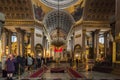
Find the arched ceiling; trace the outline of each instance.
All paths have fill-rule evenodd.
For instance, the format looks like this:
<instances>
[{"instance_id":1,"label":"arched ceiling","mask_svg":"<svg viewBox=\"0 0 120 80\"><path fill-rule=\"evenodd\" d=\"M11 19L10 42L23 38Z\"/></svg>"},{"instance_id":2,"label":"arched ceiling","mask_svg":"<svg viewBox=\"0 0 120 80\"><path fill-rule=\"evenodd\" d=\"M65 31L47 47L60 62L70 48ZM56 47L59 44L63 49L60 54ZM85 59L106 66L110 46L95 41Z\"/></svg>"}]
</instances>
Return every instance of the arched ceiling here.
<instances>
[{"instance_id":1,"label":"arched ceiling","mask_svg":"<svg viewBox=\"0 0 120 80\"><path fill-rule=\"evenodd\" d=\"M72 16L66 12L62 10L59 10L59 13L58 10L54 10L54 11L49 12L45 17L43 21L43 22L47 28L49 32L50 33L52 33L50 32L54 30L58 28L56 27L58 27L67 34L68 34L69 31L74 22L75 22Z\"/></svg>"},{"instance_id":2,"label":"arched ceiling","mask_svg":"<svg viewBox=\"0 0 120 80\"><path fill-rule=\"evenodd\" d=\"M79 0L40 0L42 3L52 8L57 9L58 9L58 1L59 3L59 8L62 9L63 9L72 5L78 1Z\"/></svg>"},{"instance_id":3,"label":"arched ceiling","mask_svg":"<svg viewBox=\"0 0 120 80\"><path fill-rule=\"evenodd\" d=\"M70 14L65 11L61 10L54 10L50 12L44 17L43 23L46 27L48 31L48 32L50 35L52 41L51 44L54 45L59 46L63 45L71 28L74 23L75 22L73 18Z\"/></svg>"}]
</instances>

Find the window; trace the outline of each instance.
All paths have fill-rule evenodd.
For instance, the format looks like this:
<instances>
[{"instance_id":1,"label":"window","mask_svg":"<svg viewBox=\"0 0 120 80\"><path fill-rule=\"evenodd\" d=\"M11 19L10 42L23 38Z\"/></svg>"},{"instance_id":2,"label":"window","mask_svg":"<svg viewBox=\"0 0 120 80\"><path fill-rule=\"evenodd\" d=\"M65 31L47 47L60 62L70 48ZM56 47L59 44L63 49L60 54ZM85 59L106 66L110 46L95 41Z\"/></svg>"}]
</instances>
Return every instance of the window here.
<instances>
[{"instance_id":1,"label":"window","mask_svg":"<svg viewBox=\"0 0 120 80\"><path fill-rule=\"evenodd\" d=\"M99 37L99 43L105 44L104 43L104 37Z\"/></svg>"},{"instance_id":2,"label":"window","mask_svg":"<svg viewBox=\"0 0 120 80\"><path fill-rule=\"evenodd\" d=\"M12 36L11 39L12 42L16 42L17 41L17 37L16 36Z\"/></svg>"}]
</instances>

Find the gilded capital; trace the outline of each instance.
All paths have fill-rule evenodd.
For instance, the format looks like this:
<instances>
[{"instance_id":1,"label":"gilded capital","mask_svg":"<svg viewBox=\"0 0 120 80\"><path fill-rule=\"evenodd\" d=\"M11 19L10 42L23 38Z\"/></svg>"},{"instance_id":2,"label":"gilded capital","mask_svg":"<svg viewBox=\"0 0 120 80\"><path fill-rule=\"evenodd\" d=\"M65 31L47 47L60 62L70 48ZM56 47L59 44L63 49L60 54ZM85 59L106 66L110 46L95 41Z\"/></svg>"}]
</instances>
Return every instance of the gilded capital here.
<instances>
[{"instance_id":1,"label":"gilded capital","mask_svg":"<svg viewBox=\"0 0 120 80\"><path fill-rule=\"evenodd\" d=\"M83 33L86 33L86 29L83 29Z\"/></svg>"},{"instance_id":2,"label":"gilded capital","mask_svg":"<svg viewBox=\"0 0 120 80\"><path fill-rule=\"evenodd\" d=\"M33 28L30 29L32 34L33 32L34 34L35 29Z\"/></svg>"}]
</instances>

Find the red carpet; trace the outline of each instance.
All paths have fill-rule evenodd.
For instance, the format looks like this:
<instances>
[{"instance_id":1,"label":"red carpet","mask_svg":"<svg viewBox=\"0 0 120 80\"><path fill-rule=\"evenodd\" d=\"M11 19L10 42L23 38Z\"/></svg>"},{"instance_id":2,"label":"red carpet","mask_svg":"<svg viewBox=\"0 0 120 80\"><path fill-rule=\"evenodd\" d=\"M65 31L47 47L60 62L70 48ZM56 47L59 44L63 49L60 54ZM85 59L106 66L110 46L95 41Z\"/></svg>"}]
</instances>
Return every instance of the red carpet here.
<instances>
[{"instance_id":1,"label":"red carpet","mask_svg":"<svg viewBox=\"0 0 120 80\"><path fill-rule=\"evenodd\" d=\"M65 69L62 67L54 67L56 68L51 68L50 72L53 73L64 73Z\"/></svg>"},{"instance_id":2,"label":"red carpet","mask_svg":"<svg viewBox=\"0 0 120 80\"><path fill-rule=\"evenodd\" d=\"M79 73L71 68L68 68L69 73L75 78L83 78Z\"/></svg>"},{"instance_id":3,"label":"red carpet","mask_svg":"<svg viewBox=\"0 0 120 80\"><path fill-rule=\"evenodd\" d=\"M43 73L47 70L47 66L46 68L45 66L41 68L29 76L31 78L41 77Z\"/></svg>"}]
</instances>

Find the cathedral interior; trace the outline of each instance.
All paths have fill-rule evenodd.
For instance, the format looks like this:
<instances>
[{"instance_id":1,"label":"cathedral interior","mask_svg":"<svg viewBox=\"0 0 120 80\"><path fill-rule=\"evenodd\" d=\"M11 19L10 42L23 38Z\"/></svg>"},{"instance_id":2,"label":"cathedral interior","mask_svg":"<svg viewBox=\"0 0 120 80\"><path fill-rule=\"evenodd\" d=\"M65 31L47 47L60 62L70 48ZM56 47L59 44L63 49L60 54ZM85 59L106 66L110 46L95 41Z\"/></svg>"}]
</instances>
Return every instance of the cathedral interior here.
<instances>
[{"instance_id":1,"label":"cathedral interior","mask_svg":"<svg viewBox=\"0 0 120 80\"><path fill-rule=\"evenodd\" d=\"M74 80L88 80L86 79L95 80L99 80L103 79L110 80L120 79L119 74L120 76L120 26L120 0L0 0L0 80L7 79L3 75L3 71L5 70L6 62L9 56L11 55L18 61L18 55L23 62L21 63L16 63L19 65L17 69L18 72L13 73L13 79L16 80ZM26 61L29 55L32 57L33 61L32 67L30 67L30 72L27 65L22 66L25 61L21 58L25 57ZM38 62L37 61L37 59L41 60ZM16 70L16 65L15 68Z\"/></svg>"}]
</instances>

